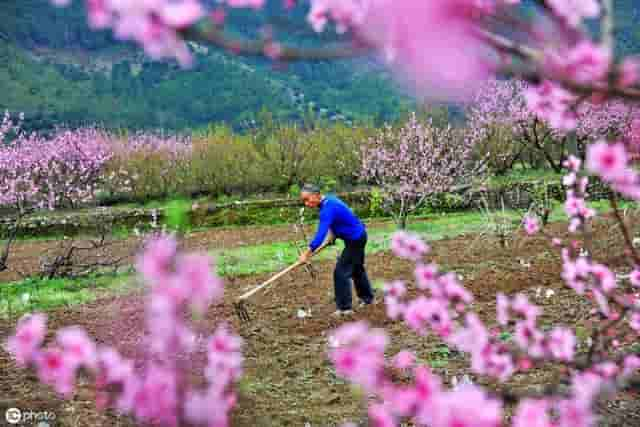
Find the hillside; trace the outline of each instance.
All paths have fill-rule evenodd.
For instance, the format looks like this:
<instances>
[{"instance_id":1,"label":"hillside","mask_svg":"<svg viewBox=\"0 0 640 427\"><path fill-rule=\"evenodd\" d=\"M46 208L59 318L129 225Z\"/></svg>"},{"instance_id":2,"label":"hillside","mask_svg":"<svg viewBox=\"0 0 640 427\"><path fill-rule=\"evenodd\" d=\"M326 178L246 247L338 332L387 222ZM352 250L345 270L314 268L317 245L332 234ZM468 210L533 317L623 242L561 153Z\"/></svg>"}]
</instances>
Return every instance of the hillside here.
<instances>
[{"instance_id":1,"label":"hillside","mask_svg":"<svg viewBox=\"0 0 640 427\"><path fill-rule=\"evenodd\" d=\"M81 2L69 8L60 10L50 6L47 0L22 0L3 4L0 12L0 82L4 95L0 100L0 109L25 112L28 128L44 128L63 122L73 126L98 122L110 127L158 127L178 129L222 121L238 128L257 118L260 110L268 109L280 120L296 120L312 111L314 115L349 122L366 120L381 121L394 119L412 107L411 99L397 94L388 76L370 63L355 64L347 62L313 62L290 64L285 70L277 70L267 61L238 57L204 46L193 46L198 53L195 68L183 71L173 63L152 61L145 57L138 48L113 40L109 33L88 31ZM236 30L248 35L266 17L240 12L231 18ZM304 36L298 32L288 29L287 38Z\"/></svg>"},{"instance_id":2,"label":"hillside","mask_svg":"<svg viewBox=\"0 0 640 427\"><path fill-rule=\"evenodd\" d=\"M371 121L379 123L396 119L415 106L411 98L402 95L382 68L366 60L332 62L320 61L289 64L284 70L276 70L269 61L233 56L216 49L193 45L198 54L195 68L183 71L172 62L152 62L137 47L114 40L108 32L88 31L82 2L76 0L70 8L59 9L51 6L48 0L3 0L0 9L0 86L3 92L0 109L25 113L27 127L34 129L50 128L54 124L64 123L74 126L89 123L101 123L108 127L157 128L178 129L203 126L211 122L224 122L238 129L258 119L260 110L267 109L279 120L297 120L307 114L348 122ZM294 11L298 24L282 23L278 0L260 14L249 11L234 11L229 17L232 29L243 35L255 35L255 30L265 23L275 24L277 38L300 43L317 43L336 36L331 33L315 36L304 22L304 4ZM638 0L617 0L618 49L625 52L636 52L640 35L637 28L640 6Z\"/></svg>"}]
</instances>

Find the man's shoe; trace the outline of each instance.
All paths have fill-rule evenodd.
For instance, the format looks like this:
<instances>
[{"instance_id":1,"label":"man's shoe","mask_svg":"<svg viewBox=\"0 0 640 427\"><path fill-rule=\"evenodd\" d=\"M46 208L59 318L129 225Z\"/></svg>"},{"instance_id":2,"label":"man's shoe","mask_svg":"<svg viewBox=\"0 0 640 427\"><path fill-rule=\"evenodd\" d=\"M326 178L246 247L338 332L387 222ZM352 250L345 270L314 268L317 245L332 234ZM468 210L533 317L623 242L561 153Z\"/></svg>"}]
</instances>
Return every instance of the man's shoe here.
<instances>
[{"instance_id":1,"label":"man's shoe","mask_svg":"<svg viewBox=\"0 0 640 427\"><path fill-rule=\"evenodd\" d=\"M359 309L365 308L374 304L375 302L375 300L373 300L369 302L361 301L360 302L358 306L358 310Z\"/></svg>"},{"instance_id":2,"label":"man's shoe","mask_svg":"<svg viewBox=\"0 0 640 427\"><path fill-rule=\"evenodd\" d=\"M353 314L353 310L338 310L333 313L332 314L333 317L341 317L348 316Z\"/></svg>"}]
</instances>

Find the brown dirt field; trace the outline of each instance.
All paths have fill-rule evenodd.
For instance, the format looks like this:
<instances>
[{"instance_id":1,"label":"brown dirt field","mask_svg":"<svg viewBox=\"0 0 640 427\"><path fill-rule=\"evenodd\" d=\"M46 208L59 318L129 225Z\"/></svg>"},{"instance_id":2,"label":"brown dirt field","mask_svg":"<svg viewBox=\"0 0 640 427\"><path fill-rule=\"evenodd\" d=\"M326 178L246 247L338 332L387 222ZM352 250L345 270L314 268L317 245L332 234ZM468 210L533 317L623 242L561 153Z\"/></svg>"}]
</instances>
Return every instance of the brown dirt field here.
<instances>
[{"instance_id":1,"label":"brown dirt field","mask_svg":"<svg viewBox=\"0 0 640 427\"><path fill-rule=\"evenodd\" d=\"M337 320L328 316L334 311L332 281L333 262L317 263L319 274L315 283L304 270L296 271L251 299L250 310L253 322L241 325L234 316L231 304L233 298L268 277L264 275L232 278L228 280L223 302L210 309L198 326L211 332L218 322L227 319L245 341L245 374L239 403L233 414L232 425L237 427L280 426L336 426L348 420L364 422L367 413L362 403L345 382L336 377L326 356L327 335L337 326L347 320L363 319L375 326L386 328L391 338L391 354L402 348L410 348L448 382L452 376L470 372L466 356L453 351L443 357L441 343L433 337L419 338L401 324L386 318L383 303L378 303L359 311L350 319ZM475 308L486 321L494 322L496 292L510 293L524 292L545 310L542 323L561 323L588 328L590 305L564 286L560 276L559 254L545 238L519 236L506 250L491 239L471 247L470 236L435 242L433 251L429 258L462 275L464 284L476 297ZM52 411L57 415L56 426L134 426L131 418L95 411L89 387L81 385L76 396L68 401L62 400L23 371L16 368L3 350L0 355L3 376L0 380L0 410L10 406L42 411ZM100 299L89 304L61 309L49 313L51 330L73 324L81 324L101 343L114 345L127 356L139 355L144 325L144 302L141 294ZM594 228L594 256L621 271L626 271L618 237L610 222L603 221ZM412 265L386 252L367 257L367 269L372 280L412 279ZM636 397L624 394L603 410L609 420L617 420L615 426L640 426L639 406ZM558 378L553 368L515 375L508 385L517 389L543 384ZM535 292L538 287L555 290L556 294L553 298L535 298ZM1 321L0 338L4 339L15 324ZM304 319L296 318L297 309L310 310L311 316ZM258 242L262 236L252 236L247 235L236 240ZM551 228L559 234L564 234L564 225L555 223ZM497 385L471 375L474 381L493 387ZM284 238L285 234L278 228L272 235Z\"/></svg>"},{"instance_id":2,"label":"brown dirt field","mask_svg":"<svg viewBox=\"0 0 640 427\"><path fill-rule=\"evenodd\" d=\"M295 232L293 225L283 225L215 228L194 232L186 236L182 243L186 251L192 251L218 249L226 249L302 239L300 232ZM38 273L40 265L40 258L43 254L55 252L60 244L60 240L25 240L15 242L12 246L7 263L8 269L0 273L0 283L17 280ZM125 239L111 239L112 244L106 251L110 258L116 259L124 256L130 262L142 244L141 237L132 236ZM390 221L378 220L367 222L368 227L378 227L387 225ZM74 244L85 247L90 242L89 238L78 238ZM313 228L307 225L304 230L308 239L312 236Z\"/></svg>"}]
</instances>

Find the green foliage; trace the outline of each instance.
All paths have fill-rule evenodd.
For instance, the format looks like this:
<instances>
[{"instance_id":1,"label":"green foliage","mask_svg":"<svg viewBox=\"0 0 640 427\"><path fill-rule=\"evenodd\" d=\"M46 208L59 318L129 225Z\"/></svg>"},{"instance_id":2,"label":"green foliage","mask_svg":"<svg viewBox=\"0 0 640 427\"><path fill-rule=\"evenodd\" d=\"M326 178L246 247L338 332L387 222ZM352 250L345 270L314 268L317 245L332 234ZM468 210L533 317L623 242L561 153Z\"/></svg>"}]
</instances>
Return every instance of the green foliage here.
<instances>
[{"instance_id":1,"label":"green foliage","mask_svg":"<svg viewBox=\"0 0 640 427\"><path fill-rule=\"evenodd\" d=\"M186 232L189 226L189 214L191 205L190 205L189 201L181 199L172 200L167 206L166 213L166 222L169 229L179 232Z\"/></svg>"},{"instance_id":2,"label":"green foliage","mask_svg":"<svg viewBox=\"0 0 640 427\"><path fill-rule=\"evenodd\" d=\"M419 210L420 213L447 212L453 212L468 208L465 198L461 195L456 193L439 193L441 194L436 194L426 199L423 205Z\"/></svg>"},{"instance_id":3,"label":"green foliage","mask_svg":"<svg viewBox=\"0 0 640 427\"><path fill-rule=\"evenodd\" d=\"M357 145L370 132L369 128L351 128L341 125L328 125L307 130L296 125L285 125L272 122L251 135L240 134L225 126L210 126L193 134L191 150L183 156L176 156L169 150L160 149L131 151L127 149L115 150L118 154L108 164L108 173L120 174L123 170L131 177L136 177L131 183L131 194L118 194L119 188L105 188L99 200L111 202L119 197L126 201L135 201L143 203L151 199L177 197L236 195L245 196L263 192L296 195L302 182L317 182L327 192L338 192L354 184L354 173L360 164ZM130 144L124 135L115 144Z\"/></svg>"},{"instance_id":4,"label":"green foliage","mask_svg":"<svg viewBox=\"0 0 640 427\"><path fill-rule=\"evenodd\" d=\"M381 190L377 188L371 188L369 195L369 216L374 217L384 216L386 212L385 213L384 207L385 199L383 195Z\"/></svg>"},{"instance_id":5,"label":"green foliage","mask_svg":"<svg viewBox=\"0 0 640 427\"><path fill-rule=\"evenodd\" d=\"M300 185L296 184L294 184L289 187L288 194L290 197L295 198L299 197L301 192L301 188Z\"/></svg>"}]
</instances>

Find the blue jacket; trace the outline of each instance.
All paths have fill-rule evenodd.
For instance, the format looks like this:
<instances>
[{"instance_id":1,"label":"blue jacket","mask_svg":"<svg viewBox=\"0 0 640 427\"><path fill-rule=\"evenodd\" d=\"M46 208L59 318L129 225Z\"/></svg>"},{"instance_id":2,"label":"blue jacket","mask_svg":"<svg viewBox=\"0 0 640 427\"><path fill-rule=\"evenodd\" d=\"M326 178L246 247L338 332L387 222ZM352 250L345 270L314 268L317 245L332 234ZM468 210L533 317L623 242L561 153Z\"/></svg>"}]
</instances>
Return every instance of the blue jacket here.
<instances>
[{"instance_id":1,"label":"blue jacket","mask_svg":"<svg viewBox=\"0 0 640 427\"><path fill-rule=\"evenodd\" d=\"M335 237L345 240L357 240L361 238L365 232L365 226L344 202L337 197L333 196L325 196L320 204L319 225L315 236L309 247L314 252L324 241L329 230L331 230Z\"/></svg>"}]
</instances>

